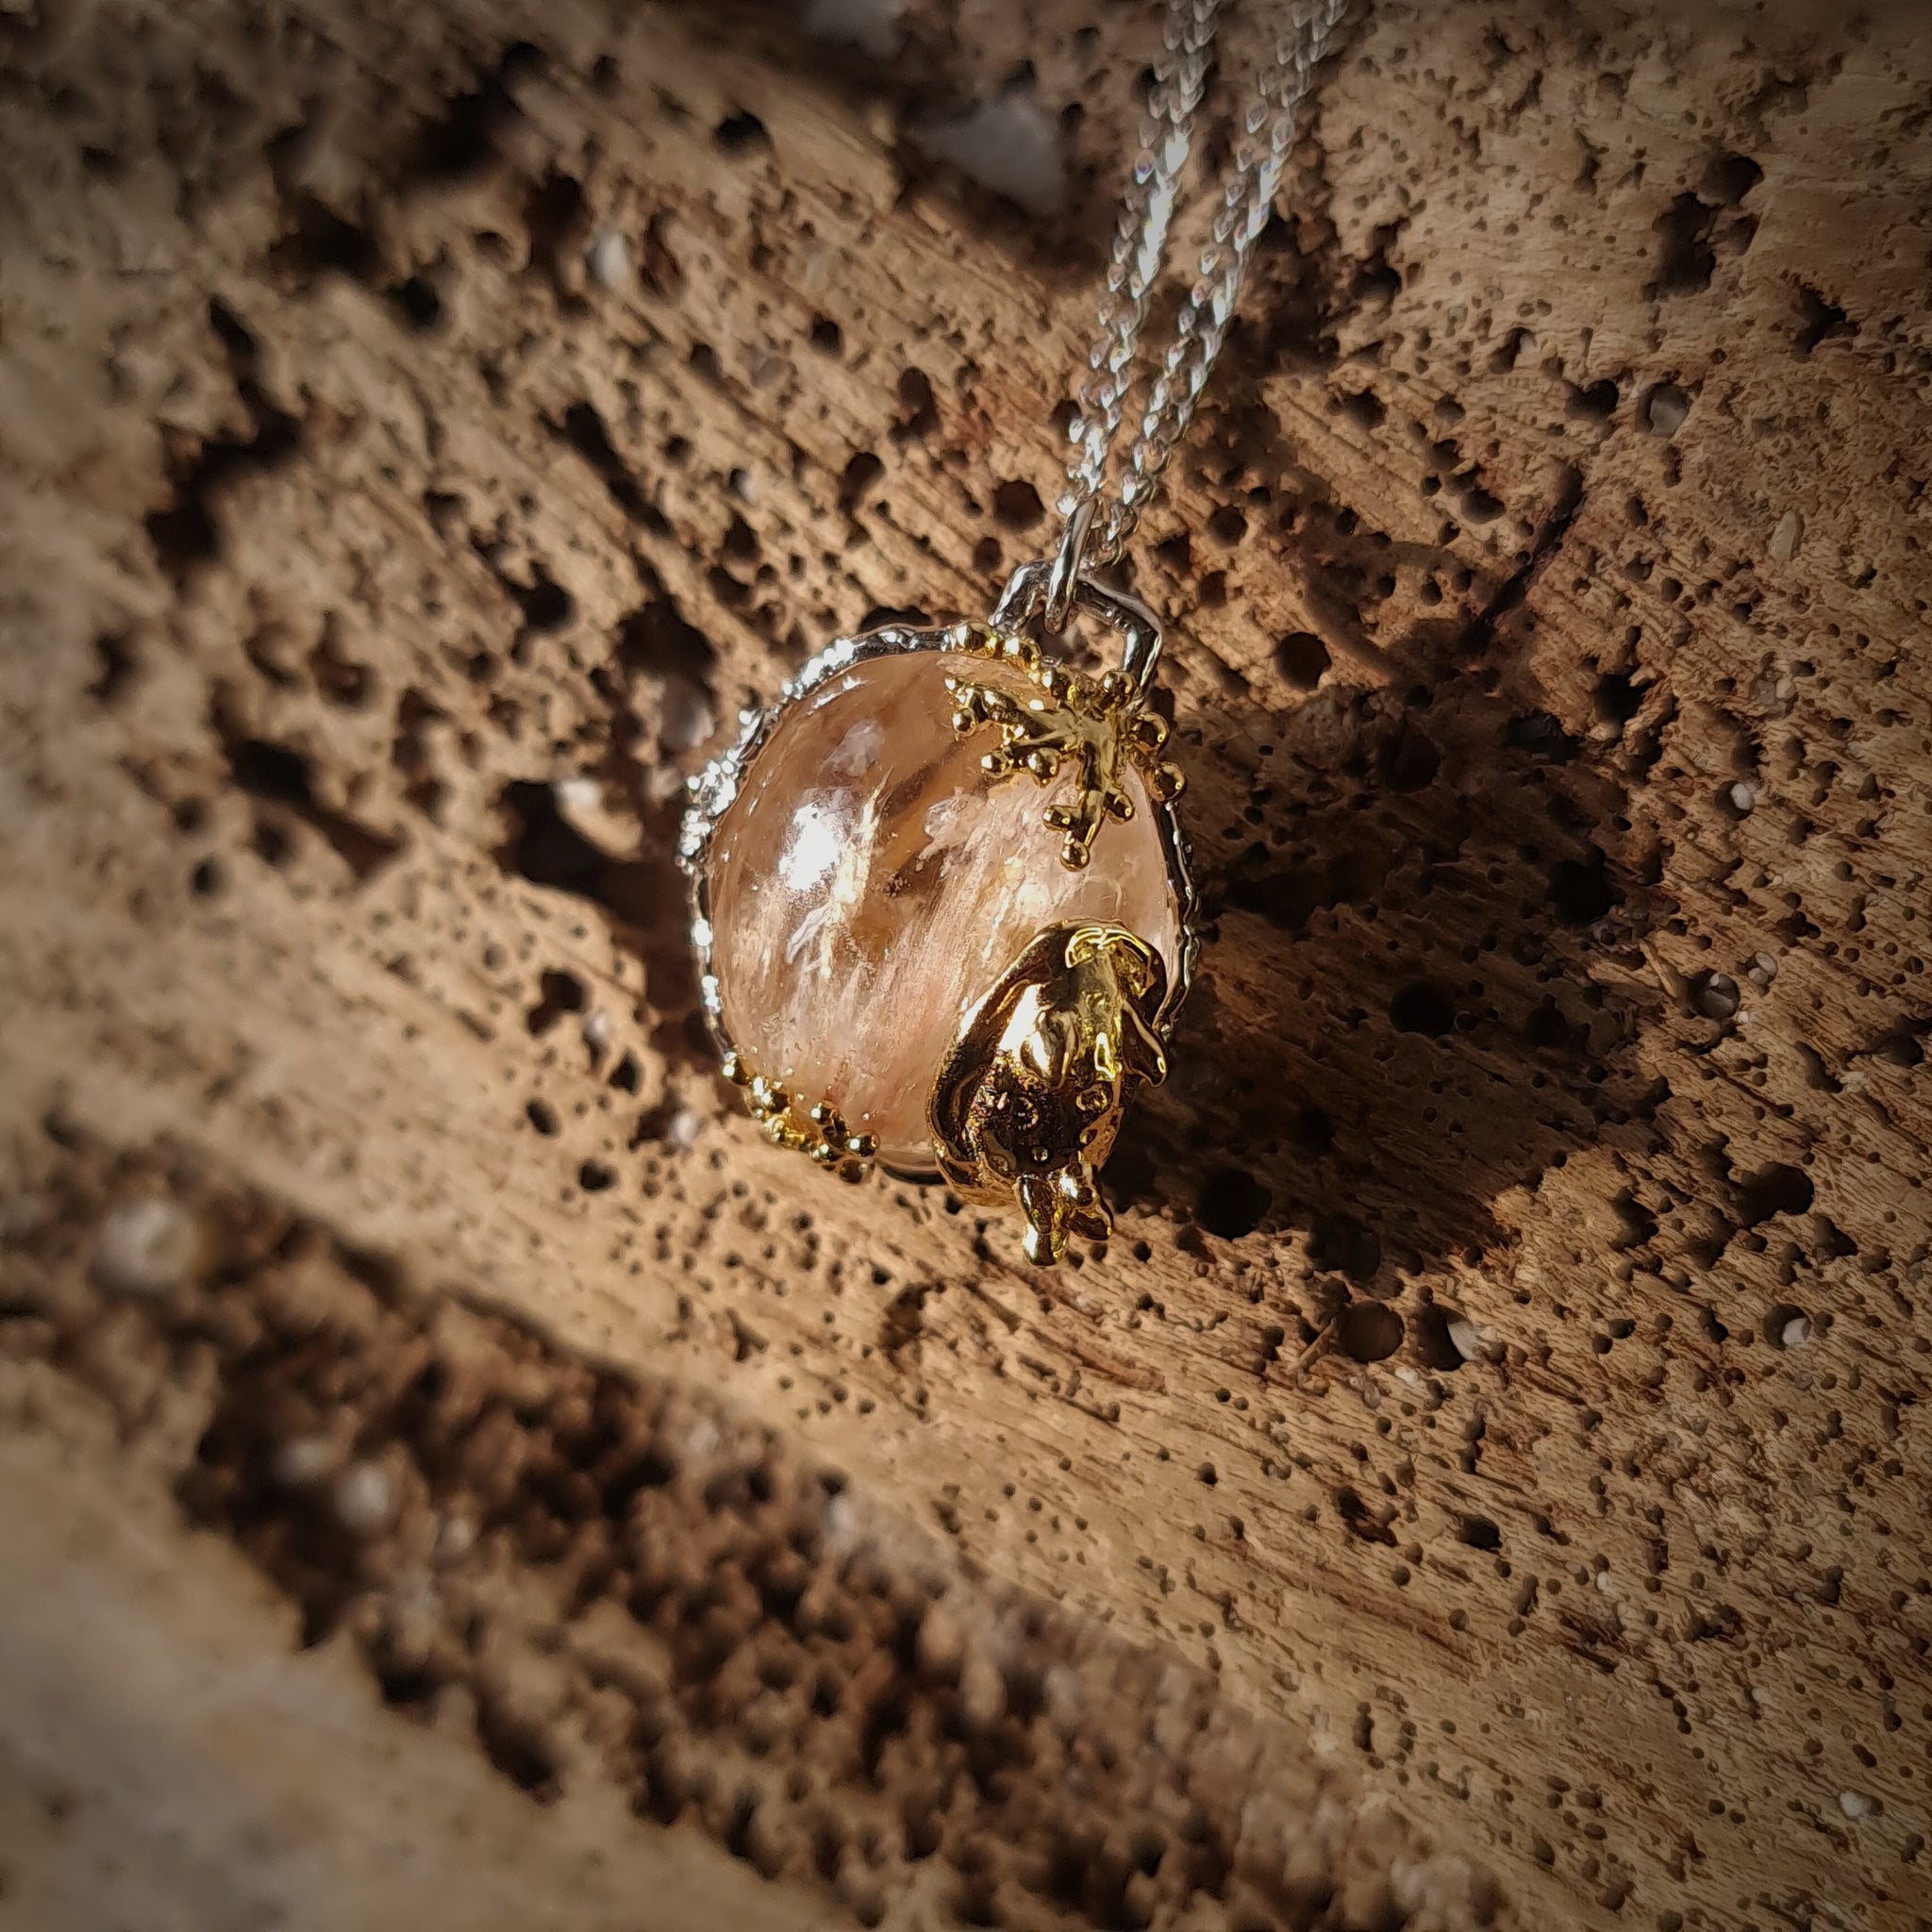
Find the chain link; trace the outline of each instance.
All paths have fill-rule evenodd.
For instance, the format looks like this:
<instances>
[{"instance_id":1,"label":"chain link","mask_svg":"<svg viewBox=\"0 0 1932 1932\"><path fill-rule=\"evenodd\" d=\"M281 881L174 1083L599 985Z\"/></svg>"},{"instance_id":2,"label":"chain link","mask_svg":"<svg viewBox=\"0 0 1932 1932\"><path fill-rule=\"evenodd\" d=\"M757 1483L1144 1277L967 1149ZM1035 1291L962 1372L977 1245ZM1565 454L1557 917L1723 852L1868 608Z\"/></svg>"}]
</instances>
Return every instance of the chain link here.
<instances>
[{"instance_id":1,"label":"chain link","mask_svg":"<svg viewBox=\"0 0 1932 1932\"><path fill-rule=\"evenodd\" d=\"M1351 0L1303 0L1291 7L1244 116L1235 158L1195 280L1178 316L1174 339L1151 382L1139 427L1115 495L1107 496L1109 456L1133 388L1151 293L1161 271L1223 0L1173 0L1164 34L1166 51L1141 130L1141 148L1123 200L1094 341L1070 436L1074 447L1059 508L1070 520L1091 500L1095 507L1074 569L1117 562L1188 425L1224 342L1253 250L1266 225L1295 134L1297 116L1329 41Z\"/></svg>"}]
</instances>

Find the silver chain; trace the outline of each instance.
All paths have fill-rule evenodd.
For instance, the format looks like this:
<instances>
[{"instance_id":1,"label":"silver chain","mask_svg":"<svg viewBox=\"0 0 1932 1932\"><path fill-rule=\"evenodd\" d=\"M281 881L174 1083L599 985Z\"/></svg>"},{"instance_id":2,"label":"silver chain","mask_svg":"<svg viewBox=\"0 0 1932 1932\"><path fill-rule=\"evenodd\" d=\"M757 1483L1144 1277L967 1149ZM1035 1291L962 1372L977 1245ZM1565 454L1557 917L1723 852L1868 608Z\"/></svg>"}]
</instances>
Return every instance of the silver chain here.
<instances>
[{"instance_id":1,"label":"silver chain","mask_svg":"<svg viewBox=\"0 0 1932 1932\"><path fill-rule=\"evenodd\" d=\"M1196 279L1180 311L1173 341L1152 379L1135 439L1114 496L1107 496L1109 455L1134 384L1150 297L1160 275L1223 0L1173 0L1165 30L1166 51L1141 130L1140 151L1124 194L1101 307L1100 324L1069 436L1074 447L1059 508L1070 519L1060 571L1069 587L1080 569L1117 561L1188 426L1222 347L1255 245L1266 225L1316 68L1351 0L1299 0L1291 7L1250 105Z\"/></svg>"}]
</instances>

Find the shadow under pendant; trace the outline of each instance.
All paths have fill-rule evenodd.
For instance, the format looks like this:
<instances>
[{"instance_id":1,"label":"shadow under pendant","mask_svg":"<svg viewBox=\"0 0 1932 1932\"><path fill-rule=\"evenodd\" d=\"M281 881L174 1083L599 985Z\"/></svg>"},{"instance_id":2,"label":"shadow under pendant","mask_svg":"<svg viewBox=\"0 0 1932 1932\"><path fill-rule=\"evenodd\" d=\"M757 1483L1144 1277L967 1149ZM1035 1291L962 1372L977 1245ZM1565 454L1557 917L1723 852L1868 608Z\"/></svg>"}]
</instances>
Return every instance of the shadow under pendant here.
<instances>
[{"instance_id":1,"label":"shadow under pendant","mask_svg":"<svg viewBox=\"0 0 1932 1932\"><path fill-rule=\"evenodd\" d=\"M1031 563L1016 573L991 620L924 630L892 626L838 641L809 662L765 712L746 712L740 743L696 776L681 840L705 1012L731 1078L771 1138L849 1177L872 1161L907 1179L941 1180L968 1198L1020 1208L1029 1259L1058 1261L1073 1238L1105 1239L1110 1224L1096 1181L1134 1091L1165 1078L1167 1041L1195 962L1194 897L1175 805L1181 775L1163 757L1167 727L1147 705L1161 638L1152 612L1124 593L1083 576L1067 601L1123 635L1122 668L1091 679L1053 658L1033 638L1052 594L1050 566Z\"/></svg>"}]
</instances>

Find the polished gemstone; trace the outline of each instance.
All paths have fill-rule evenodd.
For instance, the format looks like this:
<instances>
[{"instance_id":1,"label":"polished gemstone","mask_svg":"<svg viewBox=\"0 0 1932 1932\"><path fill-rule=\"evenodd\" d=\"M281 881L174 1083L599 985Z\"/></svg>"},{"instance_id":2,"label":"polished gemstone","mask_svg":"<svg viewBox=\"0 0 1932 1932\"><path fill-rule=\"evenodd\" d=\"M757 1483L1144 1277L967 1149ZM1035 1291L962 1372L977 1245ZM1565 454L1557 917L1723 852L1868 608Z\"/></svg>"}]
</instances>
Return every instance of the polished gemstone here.
<instances>
[{"instance_id":1,"label":"polished gemstone","mask_svg":"<svg viewBox=\"0 0 1932 1932\"><path fill-rule=\"evenodd\" d=\"M1138 768L1122 773L1133 815L1103 826L1084 871L1060 863L1061 838L1042 818L1074 783L1074 772L1044 787L1023 773L995 778L981 769L986 735L957 736L948 674L1028 691L1017 668L964 654L924 650L871 658L839 671L791 704L767 738L715 825L708 859L713 965L724 1024L750 1067L804 1101L836 1106L852 1132L875 1136L881 1158L901 1169L930 1170L934 1161L925 1111L937 1072L968 1012L1038 934L1056 924L1114 923L1139 935L1161 956L1171 981L1179 968L1181 923L1154 810Z\"/></svg>"}]
</instances>

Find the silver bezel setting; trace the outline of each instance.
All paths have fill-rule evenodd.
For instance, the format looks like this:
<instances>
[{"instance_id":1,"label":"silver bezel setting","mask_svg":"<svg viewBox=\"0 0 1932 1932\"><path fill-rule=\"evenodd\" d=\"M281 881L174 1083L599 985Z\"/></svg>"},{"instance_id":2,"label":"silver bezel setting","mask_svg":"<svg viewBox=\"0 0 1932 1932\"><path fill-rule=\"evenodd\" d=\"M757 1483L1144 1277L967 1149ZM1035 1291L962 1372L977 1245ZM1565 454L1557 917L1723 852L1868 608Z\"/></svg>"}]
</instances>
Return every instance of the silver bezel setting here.
<instances>
[{"instance_id":1,"label":"silver bezel setting","mask_svg":"<svg viewBox=\"0 0 1932 1932\"><path fill-rule=\"evenodd\" d=\"M738 1058L741 1053L726 1025L713 960L714 940L708 876L712 836L758 757L793 706L845 671L879 658L916 652L990 654L1004 637L1019 634L1039 616L1046 602L1051 564L1024 564L1014 574L991 619L930 627L890 625L836 641L806 663L767 706L741 711L739 739L688 780L691 800L680 827L676 859L687 879L691 936L706 1024L723 1061ZM1180 954L1156 1024L1165 1042L1192 983L1199 951L1198 898L1177 804L1150 798L1157 820L1166 874L1177 905ZM1119 590L1084 576L1074 590L1073 604L1124 635L1123 668L1144 691L1152 682L1162 641L1159 623L1142 603ZM905 1175L921 1181L936 1177L937 1169ZM1046 863L1059 863L1050 844L1042 844Z\"/></svg>"}]
</instances>

